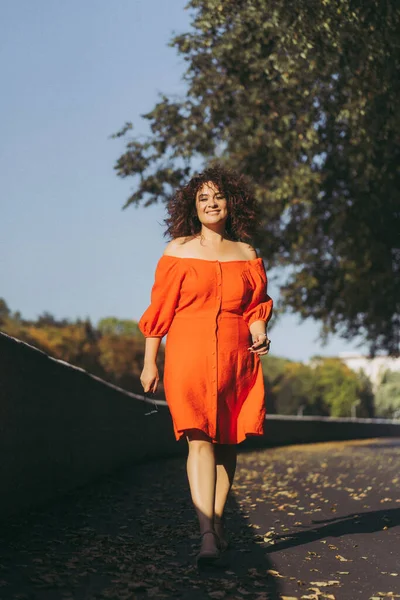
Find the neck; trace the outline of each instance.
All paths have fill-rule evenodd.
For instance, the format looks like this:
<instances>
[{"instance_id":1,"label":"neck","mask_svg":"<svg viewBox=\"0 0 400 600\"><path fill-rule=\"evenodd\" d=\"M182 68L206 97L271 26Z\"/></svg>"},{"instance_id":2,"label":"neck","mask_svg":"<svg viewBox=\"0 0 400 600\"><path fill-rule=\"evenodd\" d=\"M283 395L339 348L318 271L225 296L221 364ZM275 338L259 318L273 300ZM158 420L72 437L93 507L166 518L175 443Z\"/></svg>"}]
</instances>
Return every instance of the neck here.
<instances>
[{"instance_id":1,"label":"neck","mask_svg":"<svg viewBox=\"0 0 400 600\"><path fill-rule=\"evenodd\" d=\"M202 239L212 244L217 245L221 244L227 237L227 235L224 228L212 229L209 227L203 225L199 234Z\"/></svg>"}]
</instances>

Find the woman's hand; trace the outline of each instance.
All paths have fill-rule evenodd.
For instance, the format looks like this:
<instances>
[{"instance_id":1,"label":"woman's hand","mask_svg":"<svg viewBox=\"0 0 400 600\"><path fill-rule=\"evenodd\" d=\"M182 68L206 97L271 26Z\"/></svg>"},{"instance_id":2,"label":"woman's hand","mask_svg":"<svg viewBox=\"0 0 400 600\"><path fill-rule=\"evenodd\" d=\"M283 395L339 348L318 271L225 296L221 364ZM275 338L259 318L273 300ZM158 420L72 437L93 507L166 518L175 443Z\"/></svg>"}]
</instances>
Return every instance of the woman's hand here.
<instances>
[{"instance_id":1,"label":"woman's hand","mask_svg":"<svg viewBox=\"0 0 400 600\"><path fill-rule=\"evenodd\" d=\"M145 393L150 391L154 393L156 392L159 380L159 374L158 369L155 363L151 363L149 364L145 364L143 368L142 372L140 376L140 381L143 387Z\"/></svg>"},{"instance_id":2,"label":"woman's hand","mask_svg":"<svg viewBox=\"0 0 400 600\"><path fill-rule=\"evenodd\" d=\"M252 346L247 349L251 352L259 355L263 355L268 354L270 345L270 341L266 334L260 334L262 333L252 336L253 343Z\"/></svg>"}]
</instances>

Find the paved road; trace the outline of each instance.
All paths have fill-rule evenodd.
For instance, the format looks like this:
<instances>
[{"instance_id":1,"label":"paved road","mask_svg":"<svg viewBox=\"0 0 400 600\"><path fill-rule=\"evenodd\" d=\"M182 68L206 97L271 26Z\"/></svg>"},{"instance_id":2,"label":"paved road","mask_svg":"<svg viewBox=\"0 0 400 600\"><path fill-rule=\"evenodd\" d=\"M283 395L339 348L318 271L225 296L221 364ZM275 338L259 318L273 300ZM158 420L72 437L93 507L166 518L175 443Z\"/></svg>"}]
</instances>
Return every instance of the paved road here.
<instances>
[{"instance_id":1,"label":"paved road","mask_svg":"<svg viewBox=\"0 0 400 600\"><path fill-rule=\"evenodd\" d=\"M400 598L400 474L400 439L374 440L294 446L254 451L240 455L237 476L228 512L232 546L217 569L198 574L193 563L199 542L187 487L184 460L178 459L141 465L68 495L62 500L23 519L10 520L2 528L0 546L0 600L41 600L128 600L150 598L281 600L286 599L368 600L372 598Z\"/></svg>"}]
</instances>

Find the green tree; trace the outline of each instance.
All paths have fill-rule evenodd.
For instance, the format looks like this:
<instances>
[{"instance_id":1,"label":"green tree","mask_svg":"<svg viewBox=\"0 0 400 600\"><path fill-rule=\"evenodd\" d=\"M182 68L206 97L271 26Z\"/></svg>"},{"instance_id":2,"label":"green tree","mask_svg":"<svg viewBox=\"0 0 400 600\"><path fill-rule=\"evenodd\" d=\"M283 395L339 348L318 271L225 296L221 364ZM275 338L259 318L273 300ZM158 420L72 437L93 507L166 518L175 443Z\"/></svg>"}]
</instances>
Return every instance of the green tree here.
<instances>
[{"instance_id":1,"label":"green tree","mask_svg":"<svg viewBox=\"0 0 400 600\"><path fill-rule=\"evenodd\" d=\"M113 317L106 317L99 320L97 326L97 330L103 334L128 335L141 335L137 322L132 320L126 319L120 319Z\"/></svg>"},{"instance_id":2,"label":"green tree","mask_svg":"<svg viewBox=\"0 0 400 600\"><path fill-rule=\"evenodd\" d=\"M115 165L119 177L134 176L136 188L123 207L167 200L172 190L190 176L194 158L210 165L216 160L250 175L256 184L256 193L263 210L261 236L253 240L270 267L289 266L287 279L281 287L282 307L297 311L301 317L320 320L323 340L332 332L349 339L360 334L369 344L372 354L381 349L395 354L399 347L400 307L400 215L398 190L400 186L400 112L398 98L400 94L400 5L394 0L231 0L192 0L186 5L192 16L191 31L175 36L170 43L186 61L187 93L181 100L162 95L153 109L144 116L152 130L147 139L132 137ZM133 126L128 122L114 137L125 136Z\"/></svg>"},{"instance_id":3,"label":"green tree","mask_svg":"<svg viewBox=\"0 0 400 600\"><path fill-rule=\"evenodd\" d=\"M0 325L8 319L10 315L10 310L6 302L3 298L0 298Z\"/></svg>"},{"instance_id":4,"label":"green tree","mask_svg":"<svg viewBox=\"0 0 400 600\"><path fill-rule=\"evenodd\" d=\"M359 386L358 391L358 395L360 402L357 406L356 410L357 414L357 417L367 418L371 418L375 416L375 394L374 394L371 381L365 373L364 371L360 370L357 374Z\"/></svg>"},{"instance_id":5,"label":"green tree","mask_svg":"<svg viewBox=\"0 0 400 600\"><path fill-rule=\"evenodd\" d=\"M285 369L287 365L294 362L288 359L269 354L267 356L261 357L261 362L263 370L264 381L266 401L266 407L268 414L280 412L280 407L277 405L276 392L279 388L279 384L283 380L285 373Z\"/></svg>"},{"instance_id":6,"label":"green tree","mask_svg":"<svg viewBox=\"0 0 400 600\"><path fill-rule=\"evenodd\" d=\"M71 322L67 319L63 319L59 320L54 317L50 312L45 311L36 319L35 326L39 328L42 327L67 327Z\"/></svg>"},{"instance_id":7,"label":"green tree","mask_svg":"<svg viewBox=\"0 0 400 600\"><path fill-rule=\"evenodd\" d=\"M365 376L356 373L350 369L339 359L314 357L310 365L292 362L286 362L271 388L276 412L280 414L292 414L317 415L339 417L349 417L353 415L360 417L373 417L373 395L370 382Z\"/></svg>"},{"instance_id":8,"label":"green tree","mask_svg":"<svg viewBox=\"0 0 400 600\"><path fill-rule=\"evenodd\" d=\"M400 419L400 372L396 372L387 370L383 376L375 396L375 411L377 417L388 418L395 418Z\"/></svg>"},{"instance_id":9,"label":"green tree","mask_svg":"<svg viewBox=\"0 0 400 600\"><path fill-rule=\"evenodd\" d=\"M325 405L329 407L329 415L335 417L350 417L361 403L361 381L358 375L337 358L319 359L314 369L314 374L323 397Z\"/></svg>"},{"instance_id":10,"label":"green tree","mask_svg":"<svg viewBox=\"0 0 400 600\"><path fill-rule=\"evenodd\" d=\"M322 392L314 370L305 364L292 362L285 365L283 373L281 377L275 384L272 389L274 395L276 411L278 414L291 415L299 414L310 415L329 415L329 408L325 405Z\"/></svg>"}]
</instances>

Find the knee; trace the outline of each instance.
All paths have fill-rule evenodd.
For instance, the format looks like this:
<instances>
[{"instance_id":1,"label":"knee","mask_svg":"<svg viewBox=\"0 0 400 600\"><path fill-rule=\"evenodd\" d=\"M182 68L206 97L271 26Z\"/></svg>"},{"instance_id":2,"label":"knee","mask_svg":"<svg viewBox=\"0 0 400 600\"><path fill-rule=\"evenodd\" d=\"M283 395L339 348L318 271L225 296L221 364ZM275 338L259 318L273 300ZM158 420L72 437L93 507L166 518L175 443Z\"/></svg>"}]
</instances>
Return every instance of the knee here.
<instances>
[{"instance_id":1,"label":"knee","mask_svg":"<svg viewBox=\"0 0 400 600\"><path fill-rule=\"evenodd\" d=\"M203 432L199 430L189 430L185 433L188 441L189 451L192 454L197 454L214 453L213 445L211 439Z\"/></svg>"},{"instance_id":2,"label":"knee","mask_svg":"<svg viewBox=\"0 0 400 600\"><path fill-rule=\"evenodd\" d=\"M189 454L192 458L199 457L211 457L212 455L214 461L214 450L211 443L206 441L200 440L192 440L189 444Z\"/></svg>"}]
</instances>

